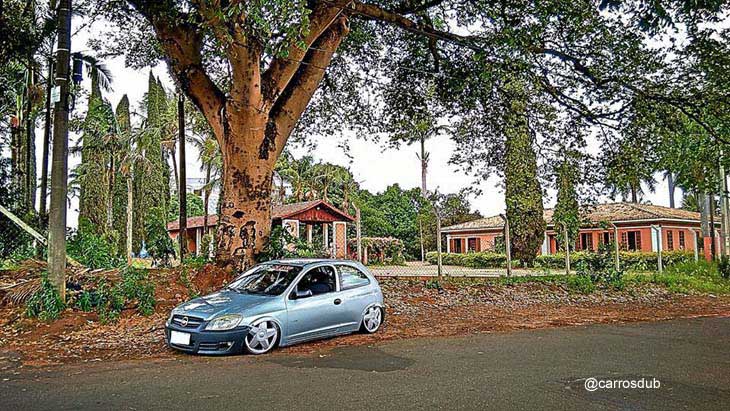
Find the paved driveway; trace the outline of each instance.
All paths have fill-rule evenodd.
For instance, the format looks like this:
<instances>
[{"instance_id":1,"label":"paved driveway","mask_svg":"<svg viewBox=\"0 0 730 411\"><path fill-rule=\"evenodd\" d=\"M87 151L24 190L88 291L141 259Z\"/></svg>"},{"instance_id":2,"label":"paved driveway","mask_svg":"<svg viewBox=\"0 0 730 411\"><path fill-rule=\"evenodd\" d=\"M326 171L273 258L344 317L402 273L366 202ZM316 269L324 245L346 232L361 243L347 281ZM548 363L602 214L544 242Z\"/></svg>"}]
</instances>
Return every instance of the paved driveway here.
<instances>
[{"instance_id":1,"label":"paved driveway","mask_svg":"<svg viewBox=\"0 0 730 411\"><path fill-rule=\"evenodd\" d=\"M601 325L476 335L459 338L412 339L374 346L351 346L304 356L281 352L261 357L241 356L221 358L205 358L180 355L178 360L162 362L91 364L45 370L0 370L0 405L6 410L35 409L59 410L66 409L349 409L397 410L404 409L491 409L618 410L669 409L727 410L730 403L730 318L710 318L624 325ZM659 389L600 389L592 392L585 390L585 380L593 377L606 381L659 381Z\"/></svg>"}]
</instances>

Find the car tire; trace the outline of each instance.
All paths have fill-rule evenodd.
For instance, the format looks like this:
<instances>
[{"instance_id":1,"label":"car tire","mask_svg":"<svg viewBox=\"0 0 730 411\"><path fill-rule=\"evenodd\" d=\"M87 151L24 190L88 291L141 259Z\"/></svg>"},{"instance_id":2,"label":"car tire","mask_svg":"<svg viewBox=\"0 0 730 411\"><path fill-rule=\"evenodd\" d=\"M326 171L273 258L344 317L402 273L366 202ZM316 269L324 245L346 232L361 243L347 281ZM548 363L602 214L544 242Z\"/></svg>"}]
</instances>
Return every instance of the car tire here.
<instances>
[{"instance_id":1,"label":"car tire","mask_svg":"<svg viewBox=\"0 0 730 411\"><path fill-rule=\"evenodd\" d=\"M243 348L246 353L254 355L261 355L269 352L278 344L281 333L277 324L271 320L262 320L253 324L248 334L244 337Z\"/></svg>"},{"instance_id":2,"label":"car tire","mask_svg":"<svg viewBox=\"0 0 730 411\"><path fill-rule=\"evenodd\" d=\"M382 325L384 318L384 311L382 307L372 306L365 310L361 323L361 332L370 334L374 333L378 331Z\"/></svg>"}]
</instances>

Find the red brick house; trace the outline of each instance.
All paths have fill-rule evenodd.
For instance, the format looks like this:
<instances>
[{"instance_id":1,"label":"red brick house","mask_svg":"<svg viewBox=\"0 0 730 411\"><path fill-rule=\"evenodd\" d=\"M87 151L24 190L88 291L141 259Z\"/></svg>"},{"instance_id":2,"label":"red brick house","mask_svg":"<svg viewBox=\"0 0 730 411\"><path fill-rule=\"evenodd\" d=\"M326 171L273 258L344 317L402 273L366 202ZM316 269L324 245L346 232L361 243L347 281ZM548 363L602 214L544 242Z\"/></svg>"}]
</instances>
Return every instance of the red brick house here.
<instances>
[{"instance_id":1,"label":"red brick house","mask_svg":"<svg viewBox=\"0 0 730 411\"><path fill-rule=\"evenodd\" d=\"M331 255L337 258L347 258L347 224L356 221L353 217L322 200L272 206L272 226L279 225L283 226L296 238L304 237L310 244L313 240L313 233L318 225L323 241L323 248L330 251ZM188 249L190 253L200 254L200 245L203 237L206 233L214 231L218 221L218 215L209 215L207 231L203 229L204 221L204 216L192 217L187 219L187 227ZM171 237L174 241L179 233L179 221L168 222L167 229Z\"/></svg>"},{"instance_id":2,"label":"red brick house","mask_svg":"<svg viewBox=\"0 0 730 411\"><path fill-rule=\"evenodd\" d=\"M616 231L622 249L630 251L656 252L659 248L657 232L661 238L661 250L697 250L704 249L708 255L710 243L701 237L700 213L654 205L627 203L612 203L597 205L587 210L583 216L584 223L581 228L576 243L576 250L597 251L600 245L612 242ZM493 216L442 228L447 240L447 252L460 253L495 250L495 245L503 240L504 222L500 216ZM547 226L541 254L552 254L558 251L556 228L552 221L553 209L548 209L543 213ZM720 235L716 226L716 246L719 251Z\"/></svg>"}]
</instances>

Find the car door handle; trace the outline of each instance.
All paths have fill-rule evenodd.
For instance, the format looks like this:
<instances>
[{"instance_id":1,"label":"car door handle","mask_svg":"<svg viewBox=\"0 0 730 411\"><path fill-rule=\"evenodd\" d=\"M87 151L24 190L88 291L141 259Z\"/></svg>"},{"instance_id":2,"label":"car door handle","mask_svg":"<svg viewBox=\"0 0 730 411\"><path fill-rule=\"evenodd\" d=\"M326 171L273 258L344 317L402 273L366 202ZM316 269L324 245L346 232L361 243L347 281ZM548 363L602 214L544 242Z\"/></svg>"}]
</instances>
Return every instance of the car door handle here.
<instances>
[{"instance_id":1,"label":"car door handle","mask_svg":"<svg viewBox=\"0 0 730 411\"><path fill-rule=\"evenodd\" d=\"M341 304L342 302L342 300L338 298L334 300L334 304L337 305Z\"/></svg>"}]
</instances>

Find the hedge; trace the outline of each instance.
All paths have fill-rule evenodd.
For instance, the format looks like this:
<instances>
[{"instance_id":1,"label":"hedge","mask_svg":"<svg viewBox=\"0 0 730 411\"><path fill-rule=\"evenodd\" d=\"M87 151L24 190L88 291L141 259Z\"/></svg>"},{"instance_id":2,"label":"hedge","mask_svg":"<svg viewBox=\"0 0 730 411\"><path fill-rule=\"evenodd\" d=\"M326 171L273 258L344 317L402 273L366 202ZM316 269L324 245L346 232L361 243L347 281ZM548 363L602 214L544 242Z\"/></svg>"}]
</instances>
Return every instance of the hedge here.
<instances>
[{"instance_id":1,"label":"hedge","mask_svg":"<svg viewBox=\"0 0 730 411\"><path fill-rule=\"evenodd\" d=\"M506 255L492 252L473 252L468 254L442 253L442 264L447 265L461 266L473 268L506 268ZM657 253L651 252L631 252L621 251L620 256L621 268L625 270L646 271L657 269ZM565 268L565 255L561 254L539 255L535 261L536 266L541 268L560 269ZM694 253L685 251L664 251L662 255L664 267L694 260ZM599 253L587 252L576 252L571 254L571 265L576 266L582 261L591 265L597 259L601 257ZM428 252L425 259L431 264L437 264L437 252Z\"/></svg>"}]
</instances>

